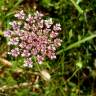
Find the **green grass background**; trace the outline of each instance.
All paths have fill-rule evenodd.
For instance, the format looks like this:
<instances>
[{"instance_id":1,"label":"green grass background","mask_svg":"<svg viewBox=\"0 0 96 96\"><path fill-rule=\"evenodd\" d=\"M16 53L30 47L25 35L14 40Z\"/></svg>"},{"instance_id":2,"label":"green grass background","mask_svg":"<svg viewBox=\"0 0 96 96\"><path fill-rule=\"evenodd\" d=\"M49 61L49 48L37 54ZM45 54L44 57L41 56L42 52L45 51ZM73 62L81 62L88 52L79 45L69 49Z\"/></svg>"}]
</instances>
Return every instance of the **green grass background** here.
<instances>
[{"instance_id":1,"label":"green grass background","mask_svg":"<svg viewBox=\"0 0 96 96\"><path fill-rule=\"evenodd\" d=\"M0 0L0 58L4 58L10 62L12 63L12 67L7 68L3 65L5 64L0 63L0 96L96 96L96 43L96 0ZM13 16L15 12L22 9L27 13L33 12L33 11L37 10L41 11L45 14L46 14L50 17L54 18L55 21L60 22L62 27L62 31L60 33L60 38L63 40L62 45L57 51L57 59L52 61L48 60L47 60L40 66L37 64L34 68L30 69L23 68L22 65L23 59L21 58L14 59L14 58L6 56L3 57L3 53L6 53L8 48L6 40L7 39L3 37L3 33L9 26L9 22L13 20L14 20L14 16ZM47 70L51 77L51 79L49 80L45 80L39 72L43 70ZM32 85L23 87L19 85L25 82L28 82L26 83L32 82ZM38 82L35 82L38 75L39 77ZM14 88L14 85L18 85L18 88ZM4 90L4 86L6 87Z\"/></svg>"}]
</instances>

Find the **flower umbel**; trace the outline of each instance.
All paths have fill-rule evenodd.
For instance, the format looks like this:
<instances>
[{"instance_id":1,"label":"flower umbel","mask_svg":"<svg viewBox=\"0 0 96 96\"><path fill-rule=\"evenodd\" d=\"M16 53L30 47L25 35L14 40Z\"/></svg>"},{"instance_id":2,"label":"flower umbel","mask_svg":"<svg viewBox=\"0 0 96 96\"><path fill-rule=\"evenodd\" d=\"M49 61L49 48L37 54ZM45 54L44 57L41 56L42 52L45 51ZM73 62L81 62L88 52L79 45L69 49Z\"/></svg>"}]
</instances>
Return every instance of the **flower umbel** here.
<instances>
[{"instance_id":1,"label":"flower umbel","mask_svg":"<svg viewBox=\"0 0 96 96\"><path fill-rule=\"evenodd\" d=\"M24 58L25 59L24 64L25 67L33 67L33 63L34 63L31 58L35 56L38 63L41 64L46 58L47 57L52 60L52 59L56 59L56 50L61 44L62 40L58 38L59 33L61 30L61 25L59 23L54 24L54 23L52 19L53 18L49 18L45 20L43 18L44 16L45 15L39 12L38 11L33 14L35 15L28 14L30 15L26 15L23 10L18 13L15 14L15 17L18 19L10 23L11 27L11 28L4 32L4 36L8 38L9 41L8 42L9 46L13 46L10 52L7 52L14 57L16 57L20 56Z\"/></svg>"}]
</instances>

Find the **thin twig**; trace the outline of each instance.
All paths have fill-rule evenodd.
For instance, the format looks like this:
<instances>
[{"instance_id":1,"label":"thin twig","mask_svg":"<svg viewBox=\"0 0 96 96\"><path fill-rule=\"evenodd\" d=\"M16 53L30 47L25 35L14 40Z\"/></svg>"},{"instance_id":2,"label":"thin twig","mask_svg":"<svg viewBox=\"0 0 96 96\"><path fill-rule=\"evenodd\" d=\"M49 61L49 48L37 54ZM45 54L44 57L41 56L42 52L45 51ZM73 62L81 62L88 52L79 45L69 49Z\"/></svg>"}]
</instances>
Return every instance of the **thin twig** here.
<instances>
[{"instance_id":1,"label":"thin twig","mask_svg":"<svg viewBox=\"0 0 96 96\"><path fill-rule=\"evenodd\" d=\"M79 69L80 68L76 69L74 73L68 78L66 82L69 82L79 70Z\"/></svg>"},{"instance_id":2,"label":"thin twig","mask_svg":"<svg viewBox=\"0 0 96 96\"><path fill-rule=\"evenodd\" d=\"M24 83L20 83L18 86L17 84L12 86L8 86L4 85L5 86L0 87L0 91L3 91L13 89L18 89L19 88L31 86L33 83L31 82L26 82Z\"/></svg>"}]
</instances>

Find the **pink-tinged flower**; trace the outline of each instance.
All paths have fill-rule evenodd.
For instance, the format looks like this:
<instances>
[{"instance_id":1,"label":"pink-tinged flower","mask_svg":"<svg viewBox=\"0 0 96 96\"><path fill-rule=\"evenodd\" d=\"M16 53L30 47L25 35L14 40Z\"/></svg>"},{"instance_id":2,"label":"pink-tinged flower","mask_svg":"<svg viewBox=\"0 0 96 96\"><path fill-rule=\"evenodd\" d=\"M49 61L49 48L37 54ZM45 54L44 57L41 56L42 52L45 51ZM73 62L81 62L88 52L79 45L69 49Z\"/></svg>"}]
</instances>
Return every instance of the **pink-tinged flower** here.
<instances>
[{"instance_id":1,"label":"pink-tinged flower","mask_svg":"<svg viewBox=\"0 0 96 96\"><path fill-rule=\"evenodd\" d=\"M26 49L28 50L32 49L32 44L27 44Z\"/></svg>"},{"instance_id":2,"label":"pink-tinged flower","mask_svg":"<svg viewBox=\"0 0 96 96\"><path fill-rule=\"evenodd\" d=\"M44 15L41 13L37 11L36 11L34 15L34 19L38 20L42 18Z\"/></svg>"},{"instance_id":3,"label":"pink-tinged flower","mask_svg":"<svg viewBox=\"0 0 96 96\"><path fill-rule=\"evenodd\" d=\"M46 49L47 49L45 44L42 44L41 47L41 53L44 57L46 54Z\"/></svg>"},{"instance_id":4,"label":"pink-tinged flower","mask_svg":"<svg viewBox=\"0 0 96 96\"><path fill-rule=\"evenodd\" d=\"M32 44L34 48L37 46L38 46L38 42L36 41L37 42L33 41Z\"/></svg>"},{"instance_id":5,"label":"pink-tinged flower","mask_svg":"<svg viewBox=\"0 0 96 96\"><path fill-rule=\"evenodd\" d=\"M36 32L38 36L42 36L43 34L42 30L39 30Z\"/></svg>"},{"instance_id":6,"label":"pink-tinged flower","mask_svg":"<svg viewBox=\"0 0 96 96\"><path fill-rule=\"evenodd\" d=\"M28 34L26 33L25 32L23 36L20 36L20 38L23 42L24 41L28 40Z\"/></svg>"},{"instance_id":7,"label":"pink-tinged flower","mask_svg":"<svg viewBox=\"0 0 96 96\"><path fill-rule=\"evenodd\" d=\"M13 30L18 30L20 27L16 21L12 21L14 22L10 22L11 27L12 25Z\"/></svg>"},{"instance_id":8,"label":"pink-tinged flower","mask_svg":"<svg viewBox=\"0 0 96 96\"><path fill-rule=\"evenodd\" d=\"M38 52L36 48L34 48L31 50L31 54L35 56L39 53Z\"/></svg>"},{"instance_id":9,"label":"pink-tinged flower","mask_svg":"<svg viewBox=\"0 0 96 96\"><path fill-rule=\"evenodd\" d=\"M44 59L44 57L40 55L37 55L37 60L39 64L43 64L42 63Z\"/></svg>"},{"instance_id":10,"label":"pink-tinged flower","mask_svg":"<svg viewBox=\"0 0 96 96\"><path fill-rule=\"evenodd\" d=\"M15 14L15 18L16 17L19 19L24 19L25 18L25 14L23 10L19 12L20 13Z\"/></svg>"},{"instance_id":11,"label":"pink-tinged flower","mask_svg":"<svg viewBox=\"0 0 96 96\"><path fill-rule=\"evenodd\" d=\"M32 58L26 58L28 59L24 60L24 65L22 66L32 68L33 67L33 63L31 59Z\"/></svg>"},{"instance_id":12,"label":"pink-tinged flower","mask_svg":"<svg viewBox=\"0 0 96 96\"><path fill-rule=\"evenodd\" d=\"M20 48L26 48L27 45L25 41L24 43L23 40L19 45Z\"/></svg>"},{"instance_id":13,"label":"pink-tinged flower","mask_svg":"<svg viewBox=\"0 0 96 96\"><path fill-rule=\"evenodd\" d=\"M29 51L30 50L26 50L24 49L21 55L23 57L29 57L31 55Z\"/></svg>"},{"instance_id":14,"label":"pink-tinged flower","mask_svg":"<svg viewBox=\"0 0 96 96\"><path fill-rule=\"evenodd\" d=\"M51 27L53 23L52 18L49 18L47 21L46 19L44 23L47 28L50 28Z\"/></svg>"},{"instance_id":15,"label":"pink-tinged flower","mask_svg":"<svg viewBox=\"0 0 96 96\"><path fill-rule=\"evenodd\" d=\"M29 24L35 23L35 19L34 21L33 16L30 15L32 14L29 14L26 20Z\"/></svg>"},{"instance_id":16,"label":"pink-tinged flower","mask_svg":"<svg viewBox=\"0 0 96 96\"><path fill-rule=\"evenodd\" d=\"M8 30L4 32L4 37L11 37L12 31L10 30Z\"/></svg>"},{"instance_id":17,"label":"pink-tinged flower","mask_svg":"<svg viewBox=\"0 0 96 96\"><path fill-rule=\"evenodd\" d=\"M19 41L19 38L18 37L14 37L13 39L12 37L8 43L8 45L18 45Z\"/></svg>"},{"instance_id":18,"label":"pink-tinged flower","mask_svg":"<svg viewBox=\"0 0 96 96\"><path fill-rule=\"evenodd\" d=\"M30 30L31 26L29 24L25 23L24 25L24 29L29 30Z\"/></svg>"},{"instance_id":19,"label":"pink-tinged flower","mask_svg":"<svg viewBox=\"0 0 96 96\"><path fill-rule=\"evenodd\" d=\"M57 37L58 35L58 33L53 31L50 33L50 37L53 38Z\"/></svg>"},{"instance_id":20,"label":"pink-tinged flower","mask_svg":"<svg viewBox=\"0 0 96 96\"><path fill-rule=\"evenodd\" d=\"M30 35L33 39L38 37L37 36L37 35L33 30L30 34Z\"/></svg>"},{"instance_id":21,"label":"pink-tinged flower","mask_svg":"<svg viewBox=\"0 0 96 96\"><path fill-rule=\"evenodd\" d=\"M41 20L37 23L39 28L43 28L44 26L44 20Z\"/></svg>"},{"instance_id":22,"label":"pink-tinged flower","mask_svg":"<svg viewBox=\"0 0 96 96\"><path fill-rule=\"evenodd\" d=\"M56 59L56 55L55 52L54 52L51 50L47 50L46 54L52 61L52 59Z\"/></svg>"},{"instance_id":23,"label":"pink-tinged flower","mask_svg":"<svg viewBox=\"0 0 96 96\"><path fill-rule=\"evenodd\" d=\"M20 37L24 36L25 32L24 30L17 30L17 33L15 30L15 34L19 36Z\"/></svg>"},{"instance_id":24,"label":"pink-tinged flower","mask_svg":"<svg viewBox=\"0 0 96 96\"><path fill-rule=\"evenodd\" d=\"M31 30L33 31L31 32L36 32L37 30L37 28L35 24L32 24Z\"/></svg>"},{"instance_id":25,"label":"pink-tinged flower","mask_svg":"<svg viewBox=\"0 0 96 96\"><path fill-rule=\"evenodd\" d=\"M38 51L38 53L41 49L41 44L38 44L37 43L36 48Z\"/></svg>"},{"instance_id":26,"label":"pink-tinged flower","mask_svg":"<svg viewBox=\"0 0 96 96\"><path fill-rule=\"evenodd\" d=\"M60 31L61 30L61 26L58 22L58 24L56 24L53 26L53 30L56 31Z\"/></svg>"},{"instance_id":27,"label":"pink-tinged flower","mask_svg":"<svg viewBox=\"0 0 96 96\"><path fill-rule=\"evenodd\" d=\"M62 40L57 38L55 39L54 40L54 45L57 47L61 46L61 44Z\"/></svg>"},{"instance_id":28,"label":"pink-tinged flower","mask_svg":"<svg viewBox=\"0 0 96 96\"><path fill-rule=\"evenodd\" d=\"M48 42L48 37L43 35L44 36L39 36L39 42L42 44L47 44Z\"/></svg>"},{"instance_id":29,"label":"pink-tinged flower","mask_svg":"<svg viewBox=\"0 0 96 96\"><path fill-rule=\"evenodd\" d=\"M56 49L54 44L50 44L47 48L49 50L55 51Z\"/></svg>"},{"instance_id":30,"label":"pink-tinged flower","mask_svg":"<svg viewBox=\"0 0 96 96\"><path fill-rule=\"evenodd\" d=\"M14 48L16 49L12 49L11 52L8 53L10 54L14 57L17 57L20 53L20 52L19 48Z\"/></svg>"},{"instance_id":31,"label":"pink-tinged flower","mask_svg":"<svg viewBox=\"0 0 96 96\"><path fill-rule=\"evenodd\" d=\"M24 64L24 66L28 67L32 67L32 65L33 67L31 58L33 55L33 57L35 56L37 60L38 63L41 64L42 64L42 63L47 56L51 60L56 58L56 51L55 53L57 46L58 48L61 44L62 40L57 37L61 28L60 24L55 24L55 26L52 20L52 18L50 18L46 20L43 19L43 14L37 11L33 16L30 13L29 15L25 17L25 12L24 14L23 10L18 13L14 16L21 20L14 21L11 23L11 27L10 29L12 30L6 31L4 34L6 38L7 36L9 41L8 44L13 47L10 48L16 48L18 49L13 49L8 53L10 54L14 57L17 57L18 55L24 58L25 59Z\"/></svg>"},{"instance_id":32,"label":"pink-tinged flower","mask_svg":"<svg viewBox=\"0 0 96 96\"><path fill-rule=\"evenodd\" d=\"M14 30L14 32L12 32L12 35L15 36L17 36L15 35L19 36L20 32L19 28L18 30Z\"/></svg>"},{"instance_id":33,"label":"pink-tinged flower","mask_svg":"<svg viewBox=\"0 0 96 96\"><path fill-rule=\"evenodd\" d=\"M31 36L28 36L28 40L27 41L28 43L32 43L33 41L33 36L29 35Z\"/></svg>"}]
</instances>

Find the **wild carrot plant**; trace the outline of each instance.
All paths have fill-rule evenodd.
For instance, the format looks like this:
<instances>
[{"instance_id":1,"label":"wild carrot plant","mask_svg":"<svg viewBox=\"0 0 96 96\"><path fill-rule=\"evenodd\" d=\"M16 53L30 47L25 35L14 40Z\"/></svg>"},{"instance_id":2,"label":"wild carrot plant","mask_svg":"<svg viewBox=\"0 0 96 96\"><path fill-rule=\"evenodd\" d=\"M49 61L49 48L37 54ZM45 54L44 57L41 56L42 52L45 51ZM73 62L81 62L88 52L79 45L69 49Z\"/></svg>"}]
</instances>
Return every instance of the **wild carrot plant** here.
<instances>
[{"instance_id":1,"label":"wild carrot plant","mask_svg":"<svg viewBox=\"0 0 96 96\"><path fill-rule=\"evenodd\" d=\"M11 28L7 30L4 32L4 36L8 38L8 44L11 48L11 50L9 50L8 54L11 55L16 58L16 57L20 57L19 56L24 58L24 66L27 67L33 67L34 61L33 62L32 58L35 57L37 62L40 64L47 58L52 59L50 60L56 59L56 50L61 44L62 40L59 38L58 37L60 30L61 32L61 27L60 23L54 23L52 19L53 18L43 19L45 15L37 11L33 14L34 15L28 14L28 15L24 13L24 11L22 10L14 15L16 18L17 19L11 22L10 21Z\"/></svg>"}]
</instances>

